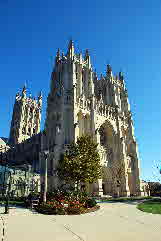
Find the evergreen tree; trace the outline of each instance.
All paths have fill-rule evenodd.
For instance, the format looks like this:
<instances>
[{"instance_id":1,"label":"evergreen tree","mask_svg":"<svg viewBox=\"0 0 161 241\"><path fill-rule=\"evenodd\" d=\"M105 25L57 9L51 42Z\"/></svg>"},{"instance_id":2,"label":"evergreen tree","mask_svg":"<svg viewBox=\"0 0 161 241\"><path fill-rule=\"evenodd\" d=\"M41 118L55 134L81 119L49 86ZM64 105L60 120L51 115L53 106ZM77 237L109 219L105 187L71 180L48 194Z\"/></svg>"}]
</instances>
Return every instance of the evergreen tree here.
<instances>
[{"instance_id":1,"label":"evergreen tree","mask_svg":"<svg viewBox=\"0 0 161 241\"><path fill-rule=\"evenodd\" d=\"M77 190L78 190L80 182L87 183L92 183L94 182L101 177L102 173L102 168L100 164L100 159L99 154L97 148L98 144L93 140L91 136L87 135L85 135L78 138L76 143L72 143L70 146L68 151L64 154L59 162L58 173L59 177L63 179L68 183L72 182L77 185Z\"/></svg>"}]
</instances>

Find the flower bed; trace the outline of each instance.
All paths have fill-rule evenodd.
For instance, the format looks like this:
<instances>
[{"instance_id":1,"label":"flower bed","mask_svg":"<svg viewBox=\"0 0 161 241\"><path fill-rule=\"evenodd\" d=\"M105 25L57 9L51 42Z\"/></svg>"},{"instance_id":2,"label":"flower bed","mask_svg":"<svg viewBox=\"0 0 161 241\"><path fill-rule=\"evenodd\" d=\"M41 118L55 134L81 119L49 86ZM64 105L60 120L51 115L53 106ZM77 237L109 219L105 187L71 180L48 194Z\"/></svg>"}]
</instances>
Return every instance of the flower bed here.
<instances>
[{"instance_id":1,"label":"flower bed","mask_svg":"<svg viewBox=\"0 0 161 241\"><path fill-rule=\"evenodd\" d=\"M40 206L35 208L37 212L42 213L40 214L55 215L77 215L93 212L99 209L101 207L97 205L95 206L90 208L80 207L64 207L64 208L62 207L54 208L50 206L47 205L49 204L42 204L44 205L40 205Z\"/></svg>"},{"instance_id":2,"label":"flower bed","mask_svg":"<svg viewBox=\"0 0 161 241\"><path fill-rule=\"evenodd\" d=\"M47 196L47 202L45 203L40 203L35 209L40 213L46 214L63 215L76 215L85 213L93 211L95 211L100 208L99 207L94 199L87 197L88 196L82 193L76 194L71 193L67 195L68 194L59 193L51 195L51 192L50 195Z\"/></svg>"}]
</instances>

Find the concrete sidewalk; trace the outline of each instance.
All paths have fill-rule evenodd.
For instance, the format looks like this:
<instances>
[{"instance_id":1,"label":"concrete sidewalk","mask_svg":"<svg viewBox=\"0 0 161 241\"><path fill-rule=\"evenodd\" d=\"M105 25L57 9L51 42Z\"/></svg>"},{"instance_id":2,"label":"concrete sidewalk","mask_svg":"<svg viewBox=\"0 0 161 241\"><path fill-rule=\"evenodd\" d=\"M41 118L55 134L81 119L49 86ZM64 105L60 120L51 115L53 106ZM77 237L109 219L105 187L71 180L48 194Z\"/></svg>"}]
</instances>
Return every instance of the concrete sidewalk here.
<instances>
[{"instance_id":1,"label":"concrete sidewalk","mask_svg":"<svg viewBox=\"0 0 161 241\"><path fill-rule=\"evenodd\" d=\"M144 213L136 209L136 204L132 203L131 204L119 203L106 203L101 205L100 203L101 209L93 213L76 216L63 216L45 215L34 213L28 210L20 208L12 209L9 215L1 215L5 221L5 237L4 241L72 241L76 240L89 241L161 241L161 215L156 214L156 215ZM2 207L0 211L2 214Z\"/></svg>"}]
</instances>

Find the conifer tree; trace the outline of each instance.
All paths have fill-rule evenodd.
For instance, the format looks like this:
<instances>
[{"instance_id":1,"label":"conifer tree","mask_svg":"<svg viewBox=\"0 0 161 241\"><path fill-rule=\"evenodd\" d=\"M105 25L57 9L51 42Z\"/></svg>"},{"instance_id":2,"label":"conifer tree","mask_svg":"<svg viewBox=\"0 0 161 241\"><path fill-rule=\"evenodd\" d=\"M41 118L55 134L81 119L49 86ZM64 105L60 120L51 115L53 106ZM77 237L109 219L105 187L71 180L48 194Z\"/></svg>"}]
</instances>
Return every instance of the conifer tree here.
<instances>
[{"instance_id":1,"label":"conifer tree","mask_svg":"<svg viewBox=\"0 0 161 241\"><path fill-rule=\"evenodd\" d=\"M98 144L93 140L91 136L87 135L85 135L78 138L76 143L72 143L69 148L68 152L64 154L59 162L58 173L59 177L63 179L68 183L69 183L73 182L77 186L77 190L78 190L80 182L87 183L92 183L94 182L101 177L102 173L102 168L100 164L100 159L99 154L97 148Z\"/></svg>"}]
</instances>

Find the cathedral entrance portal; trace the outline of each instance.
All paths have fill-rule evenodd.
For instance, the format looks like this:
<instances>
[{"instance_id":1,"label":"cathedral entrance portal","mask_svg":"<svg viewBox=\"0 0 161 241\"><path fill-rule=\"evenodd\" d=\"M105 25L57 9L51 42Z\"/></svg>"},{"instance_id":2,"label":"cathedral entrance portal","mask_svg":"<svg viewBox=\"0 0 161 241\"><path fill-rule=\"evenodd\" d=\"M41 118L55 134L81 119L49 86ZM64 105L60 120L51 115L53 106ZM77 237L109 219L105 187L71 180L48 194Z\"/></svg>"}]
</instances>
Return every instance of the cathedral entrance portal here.
<instances>
[{"instance_id":1,"label":"cathedral entrance portal","mask_svg":"<svg viewBox=\"0 0 161 241\"><path fill-rule=\"evenodd\" d=\"M104 167L103 176L103 193L106 195L112 195L114 192L114 178L112 170L114 168L115 162L117 158L117 146L115 138L116 138L116 134L114 130L112 125L108 122L106 122L100 127L99 131L100 137L100 149L101 149L103 154L102 156L103 160L101 160L102 163Z\"/></svg>"},{"instance_id":2,"label":"cathedral entrance portal","mask_svg":"<svg viewBox=\"0 0 161 241\"><path fill-rule=\"evenodd\" d=\"M115 132L111 124L107 122L106 122L102 125L101 126L99 130L100 138L100 144L101 148L103 148L105 152L106 155L105 158L104 162L109 165L113 163L114 157L115 147L116 149L115 142Z\"/></svg>"}]
</instances>

